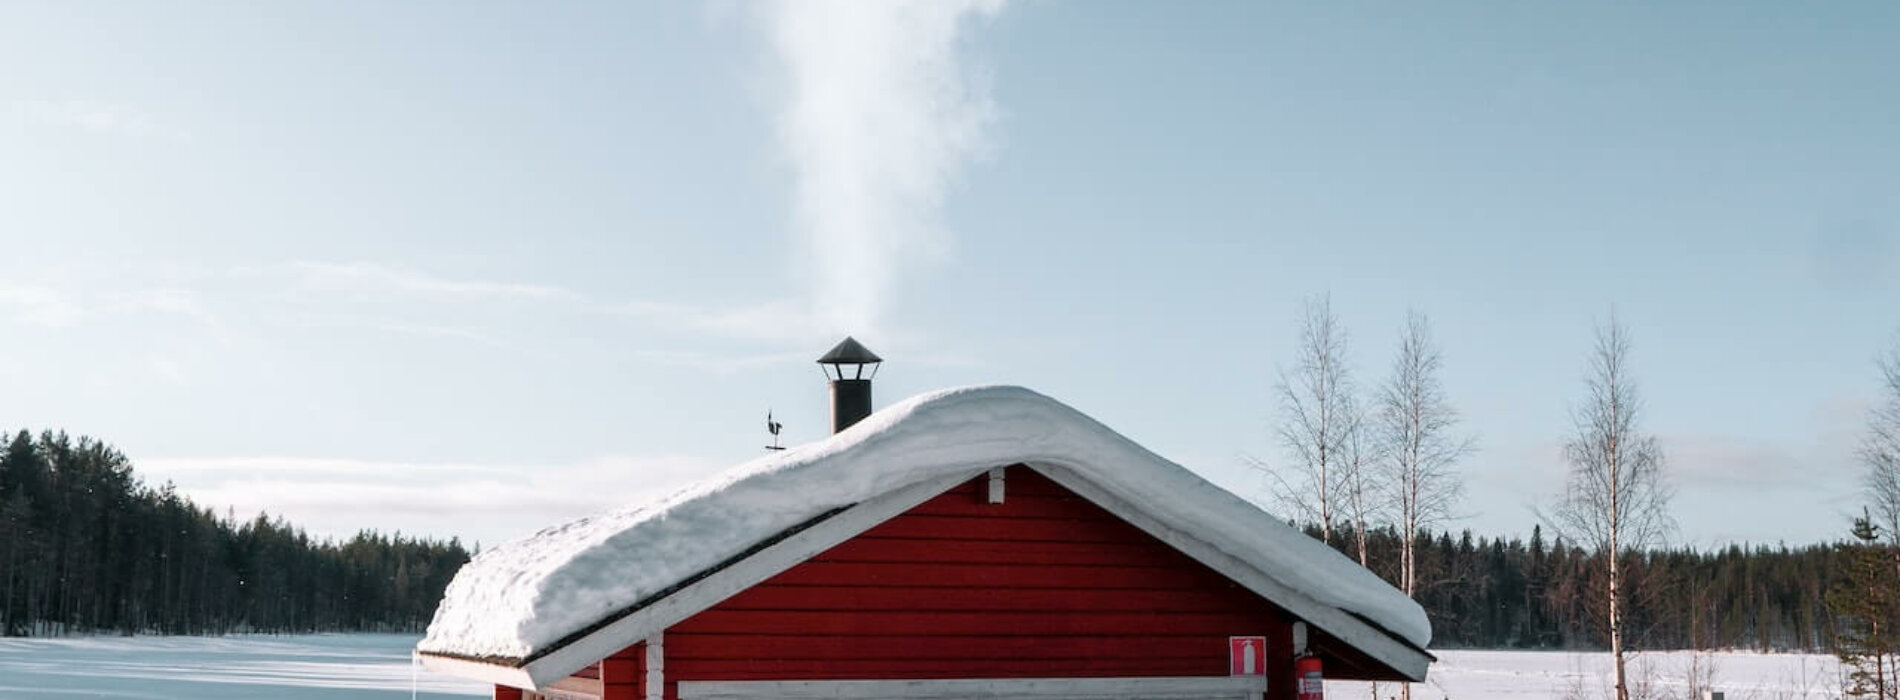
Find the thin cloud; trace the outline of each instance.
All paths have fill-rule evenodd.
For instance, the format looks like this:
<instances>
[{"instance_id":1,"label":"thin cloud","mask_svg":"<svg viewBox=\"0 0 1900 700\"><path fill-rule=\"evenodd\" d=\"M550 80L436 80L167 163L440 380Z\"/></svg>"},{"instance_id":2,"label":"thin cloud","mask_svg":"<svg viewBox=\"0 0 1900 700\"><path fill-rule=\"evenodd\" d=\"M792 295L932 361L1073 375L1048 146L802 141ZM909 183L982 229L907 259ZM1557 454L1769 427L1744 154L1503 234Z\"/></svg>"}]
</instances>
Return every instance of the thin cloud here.
<instances>
[{"instance_id":1,"label":"thin cloud","mask_svg":"<svg viewBox=\"0 0 1900 700\"><path fill-rule=\"evenodd\" d=\"M500 281L450 279L412 270L363 261L339 263L301 261L288 264L289 268L298 273L306 284L317 287L353 290L387 290L429 295L520 299L529 300L580 300L585 298L576 292L559 286Z\"/></svg>"},{"instance_id":2,"label":"thin cloud","mask_svg":"<svg viewBox=\"0 0 1900 700\"><path fill-rule=\"evenodd\" d=\"M189 384L189 378L178 363L168 358L160 357L155 357L150 360L153 373L161 379L178 386L185 386Z\"/></svg>"},{"instance_id":3,"label":"thin cloud","mask_svg":"<svg viewBox=\"0 0 1900 700\"><path fill-rule=\"evenodd\" d=\"M523 465L489 465L454 463L434 463L278 456L246 456L242 457L199 457L138 459L139 468L169 475L208 475L215 479L238 478L252 478L262 475L291 475L300 478L315 476L342 477L406 475L422 479L432 479L451 474L463 475L478 474L493 476L511 474L527 468Z\"/></svg>"},{"instance_id":4,"label":"thin cloud","mask_svg":"<svg viewBox=\"0 0 1900 700\"><path fill-rule=\"evenodd\" d=\"M88 315L88 311L77 299L59 290L43 286L0 286L0 308L7 308L15 320L22 323L51 327L69 327L77 324Z\"/></svg>"},{"instance_id":5,"label":"thin cloud","mask_svg":"<svg viewBox=\"0 0 1900 700\"><path fill-rule=\"evenodd\" d=\"M1729 435L1690 433L1670 433L1656 435L1663 447L1665 477L1679 491L1749 491L1785 489L1827 490L1824 479L1817 476L1840 469L1828 445L1816 444L1798 454L1769 441ZM1485 478L1503 481L1516 490L1546 490L1553 495L1561 490L1570 468L1564 456L1564 443L1556 441L1537 441L1501 447L1495 462L1498 472Z\"/></svg>"},{"instance_id":6,"label":"thin cloud","mask_svg":"<svg viewBox=\"0 0 1900 700\"><path fill-rule=\"evenodd\" d=\"M246 518L262 513L281 516L319 536L346 537L364 528L493 542L532 532L547 525L664 495L714 471L714 466L698 458L679 454L646 457L608 456L567 464L516 464L442 463L277 456L138 459L137 465L150 484L168 481L199 505Z\"/></svg>"},{"instance_id":7,"label":"thin cloud","mask_svg":"<svg viewBox=\"0 0 1900 700\"><path fill-rule=\"evenodd\" d=\"M1679 434L1661 436L1667 460L1666 470L1679 487L1691 484L1698 489L1714 488L1740 490L1808 488L1815 480L1815 471L1824 467L1768 442L1732 436L1697 434Z\"/></svg>"},{"instance_id":8,"label":"thin cloud","mask_svg":"<svg viewBox=\"0 0 1900 700\"><path fill-rule=\"evenodd\" d=\"M1660 435L1667 455L1666 475L1677 491L1673 503L1686 543L1698 547L1720 546L1731 542L1821 542L1836 539L1844 529L1854 498L1855 484L1848 461L1831 456L1827 444L1816 444L1803 448L1785 449L1760 440L1735 436L1692 434ZM1777 517L1778 512L1809 514L1799 518ZM1834 518L1815 518L1818 513L1831 513Z\"/></svg>"},{"instance_id":9,"label":"thin cloud","mask_svg":"<svg viewBox=\"0 0 1900 700\"><path fill-rule=\"evenodd\" d=\"M498 348L506 348L510 346L491 335L470 328L438 325L395 322L389 322L378 325L382 330L402 334L472 342Z\"/></svg>"},{"instance_id":10,"label":"thin cloud","mask_svg":"<svg viewBox=\"0 0 1900 700\"><path fill-rule=\"evenodd\" d=\"M143 110L127 104L95 101L83 101L16 100L13 104L14 117L26 124L47 127L72 129L94 134L136 137L156 137L179 141L190 141L190 134L184 130L162 123Z\"/></svg>"},{"instance_id":11,"label":"thin cloud","mask_svg":"<svg viewBox=\"0 0 1900 700\"><path fill-rule=\"evenodd\" d=\"M815 357L810 351L741 355L727 355L687 351L655 350L641 350L634 353L636 357L659 364L689 368L698 372L717 375L729 375L739 372L811 362Z\"/></svg>"},{"instance_id":12,"label":"thin cloud","mask_svg":"<svg viewBox=\"0 0 1900 700\"><path fill-rule=\"evenodd\" d=\"M215 340L228 345L233 340L231 330L222 317L211 309L198 292L174 288L150 288L124 292L106 294L100 306L108 312L127 315L154 314L177 316L194 321L203 326Z\"/></svg>"},{"instance_id":13,"label":"thin cloud","mask_svg":"<svg viewBox=\"0 0 1900 700\"><path fill-rule=\"evenodd\" d=\"M573 310L639 320L662 330L679 334L768 343L809 345L827 335L807 306L783 300L719 307L656 300L598 301L596 296L561 286L508 281L457 279L413 269L366 261L344 263L301 261L275 267L242 267L234 272L242 276L267 276L272 269L293 271L295 284L310 291L376 295L394 293L447 299L480 300L508 299L533 302L561 303ZM384 330L502 345L495 333L476 328L386 319L374 325Z\"/></svg>"},{"instance_id":14,"label":"thin cloud","mask_svg":"<svg viewBox=\"0 0 1900 700\"><path fill-rule=\"evenodd\" d=\"M149 288L126 291L96 291L89 293L77 293L46 285L0 286L0 307L10 308L14 319L20 322L51 327L68 327L78 325L93 317L156 314L181 316L198 322L222 335L224 330L223 320L208 308L196 292L173 288Z\"/></svg>"},{"instance_id":15,"label":"thin cloud","mask_svg":"<svg viewBox=\"0 0 1900 700\"><path fill-rule=\"evenodd\" d=\"M173 288L151 288L110 294L107 299L114 308L132 312L147 311L179 315L215 328L221 328L223 323L219 316L208 309L197 292Z\"/></svg>"}]
</instances>

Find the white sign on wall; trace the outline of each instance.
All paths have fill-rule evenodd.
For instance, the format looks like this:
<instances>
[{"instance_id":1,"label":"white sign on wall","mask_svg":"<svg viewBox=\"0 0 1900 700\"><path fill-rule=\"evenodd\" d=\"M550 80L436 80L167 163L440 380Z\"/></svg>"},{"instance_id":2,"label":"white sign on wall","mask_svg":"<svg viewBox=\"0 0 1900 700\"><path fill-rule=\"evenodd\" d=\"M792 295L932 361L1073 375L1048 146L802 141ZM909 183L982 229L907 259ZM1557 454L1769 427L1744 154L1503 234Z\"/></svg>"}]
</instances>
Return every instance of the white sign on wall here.
<instances>
[{"instance_id":1,"label":"white sign on wall","mask_svg":"<svg viewBox=\"0 0 1900 700\"><path fill-rule=\"evenodd\" d=\"M1266 640L1264 636L1234 636L1229 638L1230 650L1230 676L1265 676L1265 658Z\"/></svg>"}]
</instances>

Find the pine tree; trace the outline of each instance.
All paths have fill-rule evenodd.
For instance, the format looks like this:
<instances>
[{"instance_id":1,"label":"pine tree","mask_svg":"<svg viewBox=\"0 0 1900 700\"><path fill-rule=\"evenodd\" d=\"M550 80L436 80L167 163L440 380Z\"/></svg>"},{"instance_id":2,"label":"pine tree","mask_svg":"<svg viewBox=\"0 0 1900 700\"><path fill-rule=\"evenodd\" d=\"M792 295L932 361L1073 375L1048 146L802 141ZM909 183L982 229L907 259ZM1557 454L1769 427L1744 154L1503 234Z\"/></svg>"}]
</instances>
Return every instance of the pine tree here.
<instances>
[{"instance_id":1,"label":"pine tree","mask_svg":"<svg viewBox=\"0 0 1900 700\"><path fill-rule=\"evenodd\" d=\"M1827 604L1837 623L1834 640L1834 650L1847 672L1846 696L1884 700L1900 699L1900 684L1896 683L1896 663L1900 663L1900 630L1895 629L1896 620L1900 620L1900 582L1894 574L1888 548L1881 541L1880 528L1866 512L1852 523L1852 541L1843 544L1844 575L1828 593Z\"/></svg>"}]
</instances>

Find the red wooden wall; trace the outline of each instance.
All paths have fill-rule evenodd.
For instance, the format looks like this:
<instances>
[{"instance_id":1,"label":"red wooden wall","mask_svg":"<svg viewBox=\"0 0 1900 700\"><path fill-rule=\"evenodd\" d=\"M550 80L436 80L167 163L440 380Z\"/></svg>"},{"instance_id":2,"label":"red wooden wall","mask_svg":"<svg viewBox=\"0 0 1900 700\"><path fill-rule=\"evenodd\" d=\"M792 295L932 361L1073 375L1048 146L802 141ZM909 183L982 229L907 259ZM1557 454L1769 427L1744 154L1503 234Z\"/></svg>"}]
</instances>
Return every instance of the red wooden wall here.
<instances>
[{"instance_id":1,"label":"red wooden wall","mask_svg":"<svg viewBox=\"0 0 1900 700\"><path fill-rule=\"evenodd\" d=\"M644 700L646 661L644 642L626 648L603 660L580 670L572 675L577 678L597 680L601 681L602 700ZM521 689L496 684L492 696L494 700L523 700L526 695Z\"/></svg>"},{"instance_id":2,"label":"red wooden wall","mask_svg":"<svg viewBox=\"0 0 1900 700\"><path fill-rule=\"evenodd\" d=\"M1270 698L1292 698L1290 617L1281 609L1024 466L1008 468L1004 504L986 503L987 477L976 478L668 629L664 637L666 697L673 698L679 680L774 680L1029 677L1217 676L1228 674L1227 638L1231 635L1266 635L1269 639Z\"/></svg>"}]
</instances>

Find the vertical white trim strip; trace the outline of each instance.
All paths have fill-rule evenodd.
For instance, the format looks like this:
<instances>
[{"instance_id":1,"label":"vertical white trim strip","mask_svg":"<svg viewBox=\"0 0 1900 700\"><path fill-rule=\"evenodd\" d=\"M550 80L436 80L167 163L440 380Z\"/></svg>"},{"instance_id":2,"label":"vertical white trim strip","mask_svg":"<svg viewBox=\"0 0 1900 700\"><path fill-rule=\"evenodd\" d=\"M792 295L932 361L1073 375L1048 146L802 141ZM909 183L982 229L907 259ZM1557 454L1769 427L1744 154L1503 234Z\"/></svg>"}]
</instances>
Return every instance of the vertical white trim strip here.
<instances>
[{"instance_id":1,"label":"vertical white trim strip","mask_svg":"<svg viewBox=\"0 0 1900 700\"><path fill-rule=\"evenodd\" d=\"M988 482L987 503L992 504L1001 504L1005 502L1005 466L988 469Z\"/></svg>"},{"instance_id":2,"label":"vertical white trim strip","mask_svg":"<svg viewBox=\"0 0 1900 700\"><path fill-rule=\"evenodd\" d=\"M645 640L645 684L647 700L663 700L665 679L664 668L664 631L655 634Z\"/></svg>"}]
</instances>

